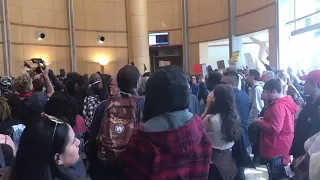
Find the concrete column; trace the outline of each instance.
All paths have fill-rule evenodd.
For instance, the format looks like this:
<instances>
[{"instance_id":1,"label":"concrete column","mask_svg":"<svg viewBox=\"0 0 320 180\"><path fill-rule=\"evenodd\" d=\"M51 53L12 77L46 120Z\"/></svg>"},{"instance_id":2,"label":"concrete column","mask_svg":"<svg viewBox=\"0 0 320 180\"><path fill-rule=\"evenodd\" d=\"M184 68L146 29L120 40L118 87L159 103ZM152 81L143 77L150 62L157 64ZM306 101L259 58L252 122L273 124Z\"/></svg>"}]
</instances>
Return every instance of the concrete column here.
<instances>
[{"instance_id":1,"label":"concrete column","mask_svg":"<svg viewBox=\"0 0 320 180\"><path fill-rule=\"evenodd\" d=\"M135 66L139 69L140 73L144 73L144 63L149 71L150 69L149 44L148 39L148 21L147 4L147 0L126 0L127 14L127 20L128 40L129 62L134 62Z\"/></svg>"},{"instance_id":2,"label":"concrete column","mask_svg":"<svg viewBox=\"0 0 320 180\"><path fill-rule=\"evenodd\" d=\"M232 54L233 52L238 51L239 51L239 57L238 62L236 65L238 68L245 67L246 63L245 62L243 53L241 52L242 46L242 38L236 36L236 0L228 0L229 2L229 17L228 15L229 19L229 59L230 61L231 60ZM229 61L229 62L231 66L233 64Z\"/></svg>"},{"instance_id":3,"label":"concrete column","mask_svg":"<svg viewBox=\"0 0 320 180\"><path fill-rule=\"evenodd\" d=\"M275 55L276 53L275 58L276 58L275 61L276 65L275 68L278 69L280 68L280 58L279 60L280 54L279 50L280 45L278 44L280 44L279 37L280 31L279 26L280 28L279 23L279 0L275 0L276 4L276 9L275 14L276 12L275 19L276 17L275 22L275 32L274 30L275 36L274 34L275 38Z\"/></svg>"},{"instance_id":4,"label":"concrete column","mask_svg":"<svg viewBox=\"0 0 320 180\"><path fill-rule=\"evenodd\" d=\"M200 43L199 46L199 56L200 64L202 64L211 65L209 64L208 53L208 42L203 42L205 43Z\"/></svg>"},{"instance_id":5,"label":"concrete column","mask_svg":"<svg viewBox=\"0 0 320 180\"><path fill-rule=\"evenodd\" d=\"M279 68L279 63L278 59L279 59L278 45L276 33L276 28L272 28L270 29L269 30L269 57L270 67L274 68L275 69Z\"/></svg>"},{"instance_id":6,"label":"concrete column","mask_svg":"<svg viewBox=\"0 0 320 180\"><path fill-rule=\"evenodd\" d=\"M185 72L188 72L190 68L189 50L189 39L188 16L188 0L181 0L181 10L182 24L183 48L183 67Z\"/></svg>"},{"instance_id":7,"label":"concrete column","mask_svg":"<svg viewBox=\"0 0 320 180\"><path fill-rule=\"evenodd\" d=\"M200 64L200 44L198 43L191 43L193 44L189 44L189 57L190 55L189 63L190 61L189 71L186 72L193 73L194 73L193 68L195 63L196 64Z\"/></svg>"},{"instance_id":8,"label":"concrete column","mask_svg":"<svg viewBox=\"0 0 320 180\"><path fill-rule=\"evenodd\" d=\"M77 68L76 67L76 52L75 35L74 17L74 5L73 0L67 0L67 8L68 16L69 34L69 43L70 63L71 69L70 67L71 72L75 72Z\"/></svg>"},{"instance_id":9,"label":"concrete column","mask_svg":"<svg viewBox=\"0 0 320 180\"><path fill-rule=\"evenodd\" d=\"M228 6L229 10L228 8L229 26L229 58L231 61L232 54L235 50L236 51L236 18L236 4L235 0L227 0L229 1Z\"/></svg>"},{"instance_id":10,"label":"concrete column","mask_svg":"<svg viewBox=\"0 0 320 180\"><path fill-rule=\"evenodd\" d=\"M271 28L268 30L269 34L269 57L270 67L274 68L274 70L278 69L280 68L279 53L279 1L277 0L275 0L276 4L276 8L275 23L276 21L275 27Z\"/></svg>"},{"instance_id":11,"label":"concrete column","mask_svg":"<svg viewBox=\"0 0 320 180\"><path fill-rule=\"evenodd\" d=\"M11 44L9 27L8 14L8 7L7 0L1 0L1 22L2 20L1 28L2 32L3 48L3 53L4 69L4 73L6 76L10 76L11 74L11 66L10 68L11 62Z\"/></svg>"}]
</instances>

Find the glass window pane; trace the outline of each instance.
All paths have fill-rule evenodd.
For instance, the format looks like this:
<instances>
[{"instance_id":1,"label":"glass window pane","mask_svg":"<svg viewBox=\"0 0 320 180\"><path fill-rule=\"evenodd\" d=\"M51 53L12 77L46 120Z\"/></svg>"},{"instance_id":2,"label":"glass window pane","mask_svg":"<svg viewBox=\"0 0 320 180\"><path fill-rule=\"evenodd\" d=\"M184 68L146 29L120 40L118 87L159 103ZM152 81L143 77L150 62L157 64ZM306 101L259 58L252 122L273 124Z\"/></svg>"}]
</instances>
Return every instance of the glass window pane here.
<instances>
[{"instance_id":1,"label":"glass window pane","mask_svg":"<svg viewBox=\"0 0 320 180\"><path fill-rule=\"evenodd\" d=\"M295 6L296 8L296 18L299 18L310 14L317 11L318 10L320 10L320 0L295 0L296 4Z\"/></svg>"}]
</instances>

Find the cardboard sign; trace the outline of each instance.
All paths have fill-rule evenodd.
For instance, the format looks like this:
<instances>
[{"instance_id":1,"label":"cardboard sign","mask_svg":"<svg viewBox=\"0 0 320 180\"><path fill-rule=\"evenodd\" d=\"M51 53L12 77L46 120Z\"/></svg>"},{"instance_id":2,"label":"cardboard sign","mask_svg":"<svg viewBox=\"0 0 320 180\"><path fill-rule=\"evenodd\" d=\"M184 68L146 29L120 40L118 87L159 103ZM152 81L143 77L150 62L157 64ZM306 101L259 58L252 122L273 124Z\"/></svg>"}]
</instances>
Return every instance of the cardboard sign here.
<instances>
[{"instance_id":1,"label":"cardboard sign","mask_svg":"<svg viewBox=\"0 0 320 180\"><path fill-rule=\"evenodd\" d=\"M204 77L208 75L207 67L205 63L200 65L202 65L202 73Z\"/></svg>"},{"instance_id":2,"label":"cardboard sign","mask_svg":"<svg viewBox=\"0 0 320 180\"><path fill-rule=\"evenodd\" d=\"M234 51L232 54L231 60L233 63L237 63L239 58L239 51Z\"/></svg>"},{"instance_id":3,"label":"cardboard sign","mask_svg":"<svg viewBox=\"0 0 320 180\"><path fill-rule=\"evenodd\" d=\"M225 64L224 60L219 60L221 61L217 61L217 65L218 69L225 69Z\"/></svg>"},{"instance_id":4,"label":"cardboard sign","mask_svg":"<svg viewBox=\"0 0 320 180\"><path fill-rule=\"evenodd\" d=\"M255 68L255 64L251 54L249 53L244 53L244 55L246 62L246 66L250 68L249 69Z\"/></svg>"}]
</instances>

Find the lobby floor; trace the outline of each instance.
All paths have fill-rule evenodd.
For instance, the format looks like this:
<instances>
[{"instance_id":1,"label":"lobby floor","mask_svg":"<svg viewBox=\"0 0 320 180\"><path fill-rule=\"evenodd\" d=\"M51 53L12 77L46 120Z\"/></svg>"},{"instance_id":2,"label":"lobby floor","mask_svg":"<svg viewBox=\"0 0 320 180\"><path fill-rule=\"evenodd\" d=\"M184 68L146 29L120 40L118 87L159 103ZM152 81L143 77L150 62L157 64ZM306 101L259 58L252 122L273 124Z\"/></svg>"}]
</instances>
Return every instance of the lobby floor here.
<instances>
[{"instance_id":1,"label":"lobby floor","mask_svg":"<svg viewBox=\"0 0 320 180\"><path fill-rule=\"evenodd\" d=\"M245 170L246 180L268 180L268 175L267 170L265 166L261 166L256 169L247 169ZM91 180L89 177L87 180Z\"/></svg>"},{"instance_id":2,"label":"lobby floor","mask_svg":"<svg viewBox=\"0 0 320 180\"><path fill-rule=\"evenodd\" d=\"M256 169L247 169L245 170L246 180L268 180L268 176L267 169L265 166L261 166Z\"/></svg>"}]
</instances>

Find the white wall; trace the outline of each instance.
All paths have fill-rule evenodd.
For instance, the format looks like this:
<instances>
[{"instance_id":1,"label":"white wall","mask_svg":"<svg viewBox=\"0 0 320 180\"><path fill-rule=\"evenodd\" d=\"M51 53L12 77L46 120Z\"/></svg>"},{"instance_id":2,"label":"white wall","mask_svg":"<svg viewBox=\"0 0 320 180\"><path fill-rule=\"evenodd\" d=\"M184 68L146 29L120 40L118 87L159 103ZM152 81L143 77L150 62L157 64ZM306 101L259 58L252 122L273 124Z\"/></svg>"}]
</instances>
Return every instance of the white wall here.
<instances>
[{"instance_id":1,"label":"white wall","mask_svg":"<svg viewBox=\"0 0 320 180\"><path fill-rule=\"evenodd\" d=\"M217 61L224 60L225 62L225 66L228 67L229 65L229 61L228 63L229 57L229 46L227 45L225 46L209 46L208 51L208 65L211 65L213 69L218 69L217 65Z\"/></svg>"},{"instance_id":2,"label":"white wall","mask_svg":"<svg viewBox=\"0 0 320 180\"><path fill-rule=\"evenodd\" d=\"M217 69L217 61L224 60L225 62L225 66L228 67L229 65L228 61L229 59L229 48L228 44L224 44L226 45L209 46L208 51L208 65L211 65L213 69ZM254 60L258 59L259 51L259 45L255 44L243 44L242 47L241 52L242 50L241 55L244 56L243 54L246 53L251 53L252 56ZM243 59L245 58L243 57L242 57Z\"/></svg>"}]
</instances>

